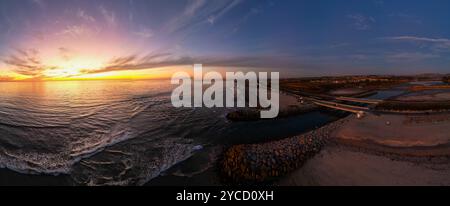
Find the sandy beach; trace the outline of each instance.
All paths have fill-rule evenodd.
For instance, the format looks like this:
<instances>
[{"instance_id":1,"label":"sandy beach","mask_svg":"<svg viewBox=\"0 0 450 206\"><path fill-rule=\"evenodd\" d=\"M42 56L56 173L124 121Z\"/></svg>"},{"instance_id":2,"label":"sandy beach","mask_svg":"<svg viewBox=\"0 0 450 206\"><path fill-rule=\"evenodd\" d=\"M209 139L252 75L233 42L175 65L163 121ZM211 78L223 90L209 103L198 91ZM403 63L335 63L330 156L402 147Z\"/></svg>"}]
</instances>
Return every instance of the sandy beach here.
<instances>
[{"instance_id":1,"label":"sandy beach","mask_svg":"<svg viewBox=\"0 0 450 206\"><path fill-rule=\"evenodd\" d=\"M393 100L404 101L441 101L445 102L446 101L450 101L450 90L432 90L430 91L424 91L414 92L404 95L398 97Z\"/></svg>"},{"instance_id":2,"label":"sandy beach","mask_svg":"<svg viewBox=\"0 0 450 206\"><path fill-rule=\"evenodd\" d=\"M427 161L415 162L396 160L387 156L377 155L338 145L326 146L321 152L311 159L301 168L280 180L278 184L285 186L356 186L354 185L365 186L375 185L382 186L395 185L399 186L416 185L450 185L450 164L431 165Z\"/></svg>"},{"instance_id":3,"label":"sandy beach","mask_svg":"<svg viewBox=\"0 0 450 206\"><path fill-rule=\"evenodd\" d=\"M417 116L384 114L379 116L371 114L362 119L348 117L346 122L333 133L328 144L316 155L307 161L303 166L280 180L278 185L343 185L347 186L354 185L450 185L450 138L449 134L450 124L448 120L449 114L421 115Z\"/></svg>"},{"instance_id":4,"label":"sandy beach","mask_svg":"<svg viewBox=\"0 0 450 206\"><path fill-rule=\"evenodd\" d=\"M448 144L450 141L450 114L422 115L385 114L380 115L368 114L362 119L352 120L348 122L334 134L336 138L345 140L364 141L369 141L377 144L394 147L429 147Z\"/></svg>"}]
</instances>

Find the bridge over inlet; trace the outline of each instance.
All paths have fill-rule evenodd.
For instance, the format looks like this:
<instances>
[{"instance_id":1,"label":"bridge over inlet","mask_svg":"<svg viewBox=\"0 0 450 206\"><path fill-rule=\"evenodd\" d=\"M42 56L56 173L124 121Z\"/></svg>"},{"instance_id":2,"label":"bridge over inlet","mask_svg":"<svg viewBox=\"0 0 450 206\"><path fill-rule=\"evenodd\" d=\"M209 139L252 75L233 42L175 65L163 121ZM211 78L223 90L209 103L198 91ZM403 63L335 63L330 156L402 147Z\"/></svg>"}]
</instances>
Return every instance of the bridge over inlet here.
<instances>
[{"instance_id":1,"label":"bridge over inlet","mask_svg":"<svg viewBox=\"0 0 450 206\"><path fill-rule=\"evenodd\" d=\"M334 99L338 100L350 102L360 103L371 104L378 104L382 102L384 100L372 99L359 98L345 97L337 97Z\"/></svg>"},{"instance_id":2,"label":"bridge over inlet","mask_svg":"<svg viewBox=\"0 0 450 206\"><path fill-rule=\"evenodd\" d=\"M309 100L313 103L319 106L330 108L332 109L344 111L353 113L357 115L357 118L363 118L366 113L371 111L371 107L358 106L347 104L340 103L333 101L321 100L309 97L310 98L306 98ZM337 100L358 103L373 104L377 104L382 102L382 100L361 99L357 98L338 97L334 99Z\"/></svg>"},{"instance_id":3,"label":"bridge over inlet","mask_svg":"<svg viewBox=\"0 0 450 206\"><path fill-rule=\"evenodd\" d=\"M375 99L358 98L350 97L337 97L329 95L325 95L321 94L317 95L306 93L299 92L295 92L289 91L292 93L301 97L301 98L311 102L319 106L349 112L356 114L358 118L362 118L367 112L372 112L373 106L379 104L383 102L383 100ZM359 103L366 104L370 105L366 107L362 106L351 105L351 103ZM340 102L346 102L345 104Z\"/></svg>"}]
</instances>

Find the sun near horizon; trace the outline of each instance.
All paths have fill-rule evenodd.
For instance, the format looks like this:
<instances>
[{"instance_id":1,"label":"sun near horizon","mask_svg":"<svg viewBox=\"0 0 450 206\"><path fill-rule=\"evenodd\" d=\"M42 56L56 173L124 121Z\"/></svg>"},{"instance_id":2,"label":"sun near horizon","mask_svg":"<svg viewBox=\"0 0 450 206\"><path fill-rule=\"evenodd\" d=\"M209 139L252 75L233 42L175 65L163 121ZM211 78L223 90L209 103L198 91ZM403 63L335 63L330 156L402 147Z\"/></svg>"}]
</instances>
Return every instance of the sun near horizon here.
<instances>
[{"instance_id":1,"label":"sun near horizon","mask_svg":"<svg viewBox=\"0 0 450 206\"><path fill-rule=\"evenodd\" d=\"M447 29L442 29L448 14L445 6L424 7L420 1L408 1L408 7L424 10L420 14L405 13L402 1L389 3L389 11L382 10L387 4L359 2L343 8L340 1L331 1L321 15L309 12L321 6L321 2L307 1L275 2L271 0L255 1L206 1L202 0L182 1L172 4L162 1L113 1L107 0L91 1L3 0L0 4L0 68L0 81L31 81L129 79L155 79L168 78L178 69L184 70L197 63L212 67L220 67L227 71L237 68L248 68L275 71L279 71L282 77L299 77L344 75L448 73L448 50L450 43ZM371 11L364 10L370 4Z\"/></svg>"}]
</instances>

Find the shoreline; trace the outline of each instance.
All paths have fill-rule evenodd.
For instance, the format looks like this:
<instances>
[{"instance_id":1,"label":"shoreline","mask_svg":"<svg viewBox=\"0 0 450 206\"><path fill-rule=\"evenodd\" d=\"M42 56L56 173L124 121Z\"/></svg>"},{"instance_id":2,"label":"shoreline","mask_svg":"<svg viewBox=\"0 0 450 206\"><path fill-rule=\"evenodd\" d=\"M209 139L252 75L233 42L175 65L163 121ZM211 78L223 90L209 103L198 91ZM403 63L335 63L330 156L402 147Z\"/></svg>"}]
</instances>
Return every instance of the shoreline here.
<instances>
[{"instance_id":1,"label":"shoreline","mask_svg":"<svg viewBox=\"0 0 450 206\"><path fill-rule=\"evenodd\" d=\"M421 123L434 124L439 123L446 124L450 114L443 114L445 118L432 114L423 115L425 119L407 114L387 114L381 113L358 120L351 115L330 122L319 128L313 129L311 131L279 140L255 144L233 145L223 153L222 157L213 163L219 166L208 167L204 171L185 176L181 175L175 178L171 177L159 176L148 181L143 185L162 185L166 183L179 181L203 184L207 183L205 176L218 181L215 175L220 176L220 185L226 185L223 183L240 184L252 183L256 184L295 185L363 185L371 183L371 178L383 179L378 183L387 183L390 177L384 173L390 174L390 168L395 168L396 172L411 170L415 172L415 177L420 177L421 172L429 174L432 185L438 184L437 179L450 185L449 176L434 170L450 171L450 143L443 141L429 145L414 145L418 142L407 143L402 140L399 142L407 146L393 145L387 145L383 143L399 143L390 140L366 138L385 129L382 129L367 125L366 121L371 121L372 116L383 116L375 126L385 126L386 117L393 116L404 118L412 118L410 124L415 124L414 128L421 128ZM0 169L3 178L0 182L6 185L42 185L46 182L50 185L70 185L70 175L60 175L56 176L43 174L33 175L21 174L8 169ZM345 171L359 169L353 167L360 167L368 170L361 174L365 178L369 178L366 182L360 182L360 177L353 179L345 175ZM338 134L344 126L348 131L357 128L362 135L354 136L363 139L355 140ZM395 185L421 184L422 183L406 178L393 183ZM364 122L364 126L348 126L347 122L358 123ZM401 121L388 118L390 127ZM325 173L324 170L332 165L330 171L335 170L335 174ZM309 176L313 182L304 182L304 178ZM403 128L402 132L406 134L411 130ZM346 181L340 182L331 180L340 178ZM379 173L370 172L370 169L377 169ZM297 97L292 94L285 94L293 98ZM324 173L313 174L316 170ZM168 171L177 166L174 166L164 171ZM394 176L399 179L403 176ZM336 161L343 164L332 163ZM285 103L284 108L289 108ZM428 122L430 115L432 119Z\"/></svg>"},{"instance_id":2,"label":"shoreline","mask_svg":"<svg viewBox=\"0 0 450 206\"><path fill-rule=\"evenodd\" d=\"M227 149L224 153L222 158L219 162L219 167L221 172L221 176L227 181L234 183L263 183L283 176L299 168L309 159L321 150L333 132L352 116L349 116L330 123L322 127L306 133L292 137L260 144L235 145Z\"/></svg>"},{"instance_id":3,"label":"shoreline","mask_svg":"<svg viewBox=\"0 0 450 206\"><path fill-rule=\"evenodd\" d=\"M395 156L367 151L363 148L358 148L337 144L329 144L321 152L311 159L302 167L277 181L276 185L281 186L360 186L410 186L427 185L434 186L450 184L450 176L449 174L450 166L448 159L439 161L433 161L428 158L418 159L410 159L400 156Z\"/></svg>"},{"instance_id":4,"label":"shoreline","mask_svg":"<svg viewBox=\"0 0 450 206\"><path fill-rule=\"evenodd\" d=\"M220 163L221 174L226 180L237 184L251 183L261 184L273 182L277 185L406 185L450 185L450 138L446 137L449 121L442 121L442 115L450 115L446 114L422 115L425 120L412 122L418 116L383 114L381 118L375 115L370 115L362 120L354 118L353 115L343 118L307 133L277 141L260 144L236 145L228 149ZM356 170L364 170L353 178L351 172ZM427 131L442 131L435 133L423 138ZM403 177L402 173L412 173L412 177ZM308 183L306 176L315 181ZM377 131L384 131L388 133L382 135ZM396 128L404 128L399 133ZM388 119L391 123L385 124ZM346 180L341 182L337 179Z\"/></svg>"},{"instance_id":5,"label":"shoreline","mask_svg":"<svg viewBox=\"0 0 450 206\"><path fill-rule=\"evenodd\" d=\"M410 122L410 117L406 115L385 115L380 117L372 115L360 120L354 119L348 122L342 127L334 132L327 145L316 155L307 161L305 165L279 180L276 184L285 186L326 185L341 186L364 185L450 185L450 139L444 135L448 133L450 121L431 122L427 121ZM437 115L424 115L428 120L443 119ZM386 119L391 121L389 125L385 124ZM434 131L431 135L428 131Z\"/></svg>"}]
</instances>

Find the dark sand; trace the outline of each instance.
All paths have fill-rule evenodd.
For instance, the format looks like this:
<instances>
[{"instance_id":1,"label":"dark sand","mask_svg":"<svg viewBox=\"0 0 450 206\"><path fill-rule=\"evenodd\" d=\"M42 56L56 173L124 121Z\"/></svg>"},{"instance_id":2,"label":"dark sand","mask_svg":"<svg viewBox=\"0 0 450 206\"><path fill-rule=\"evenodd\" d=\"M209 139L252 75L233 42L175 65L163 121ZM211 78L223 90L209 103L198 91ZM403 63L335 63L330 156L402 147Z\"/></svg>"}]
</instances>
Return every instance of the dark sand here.
<instances>
[{"instance_id":1,"label":"dark sand","mask_svg":"<svg viewBox=\"0 0 450 206\"><path fill-rule=\"evenodd\" d=\"M303 167L280 180L279 185L296 186L369 186L373 185L378 186L439 185L450 185L450 164L431 165L425 161L420 163L407 161L395 160L383 155L376 155L355 150L343 146L333 145L325 148L317 155L306 163Z\"/></svg>"},{"instance_id":2,"label":"dark sand","mask_svg":"<svg viewBox=\"0 0 450 206\"><path fill-rule=\"evenodd\" d=\"M422 91L409 93L395 98L395 100L404 101L450 101L450 90L435 90L431 91Z\"/></svg>"},{"instance_id":3,"label":"dark sand","mask_svg":"<svg viewBox=\"0 0 450 206\"><path fill-rule=\"evenodd\" d=\"M422 115L386 114L378 115L368 114L362 119L354 119L346 123L340 130L336 131L335 136L338 138L346 140L365 141L370 141L382 145L394 147L411 147L418 146L429 147L443 145L450 143L450 114L444 114Z\"/></svg>"},{"instance_id":4,"label":"dark sand","mask_svg":"<svg viewBox=\"0 0 450 206\"><path fill-rule=\"evenodd\" d=\"M369 115L362 119L357 119L352 116L348 117L348 121L333 133L330 142L318 155L307 161L304 166L279 181L279 185L343 185L347 186L354 185L450 185L450 123L445 116L450 114L413 116L409 115Z\"/></svg>"}]
</instances>

